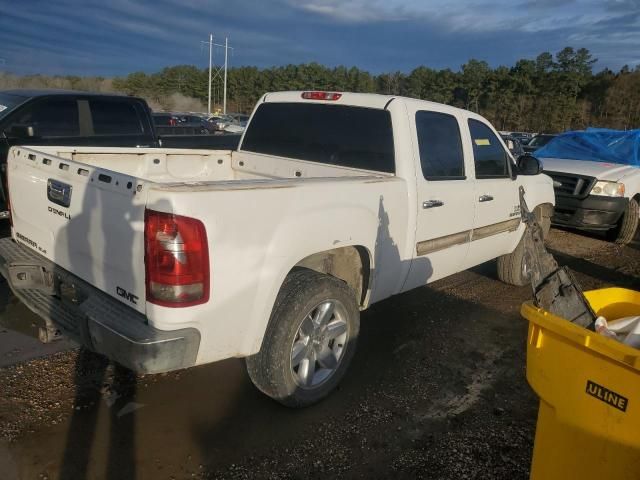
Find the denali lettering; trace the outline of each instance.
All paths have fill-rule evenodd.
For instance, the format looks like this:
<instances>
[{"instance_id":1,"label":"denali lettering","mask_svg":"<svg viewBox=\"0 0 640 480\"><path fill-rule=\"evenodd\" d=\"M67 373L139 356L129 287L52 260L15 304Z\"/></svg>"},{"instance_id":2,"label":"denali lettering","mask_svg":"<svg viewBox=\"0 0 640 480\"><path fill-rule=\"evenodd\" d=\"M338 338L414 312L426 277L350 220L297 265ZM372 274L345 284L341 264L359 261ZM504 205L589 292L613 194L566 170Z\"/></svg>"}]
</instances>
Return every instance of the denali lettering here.
<instances>
[{"instance_id":1,"label":"denali lettering","mask_svg":"<svg viewBox=\"0 0 640 480\"><path fill-rule=\"evenodd\" d=\"M625 397L593 382L588 379L586 387L586 393L613 407L625 412L628 405L628 399Z\"/></svg>"},{"instance_id":2,"label":"denali lettering","mask_svg":"<svg viewBox=\"0 0 640 480\"><path fill-rule=\"evenodd\" d=\"M67 213L63 211L57 209L53 207L49 206L48 208L49 212L50 212L57 215L62 216L68 220L71 220L71 216Z\"/></svg>"},{"instance_id":3,"label":"denali lettering","mask_svg":"<svg viewBox=\"0 0 640 480\"><path fill-rule=\"evenodd\" d=\"M118 286L116 288L117 295L123 298L134 304L137 304L137 301L139 297L133 294Z\"/></svg>"}]
</instances>

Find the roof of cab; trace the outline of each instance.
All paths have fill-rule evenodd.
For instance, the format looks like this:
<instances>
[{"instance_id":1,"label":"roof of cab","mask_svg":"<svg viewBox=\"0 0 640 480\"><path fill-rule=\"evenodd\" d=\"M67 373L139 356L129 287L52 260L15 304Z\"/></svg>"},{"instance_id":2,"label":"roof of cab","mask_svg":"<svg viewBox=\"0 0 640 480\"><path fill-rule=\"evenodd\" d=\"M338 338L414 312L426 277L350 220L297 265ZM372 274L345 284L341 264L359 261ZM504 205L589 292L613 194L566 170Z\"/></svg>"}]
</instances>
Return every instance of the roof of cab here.
<instances>
[{"instance_id":1,"label":"roof of cab","mask_svg":"<svg viewBox=\"0 0 640 480\"><path fill-rule=\"evenodd\" d=\"M31 98L45 96L65 95L88 96L120 97L126 96L121 94L113 93L94 92L74 90L56 89L12 89L8 90L0 90L0 93L11 95L24 98Z\"/></svg>"},{"instance_id":2,"label":"roof of cab","mask_svg":"<svg viewBox=\"0 0 640 480\"><path fill-rule=\"evenodd\" d=\"M383 109L396 96L364 93L338 92L342 96L337 100L309 100L301 98L304 91L287 91L283 92L276 92L268 93L263 96L263 102L272 103L321 103L328 104L358 106Z\"/></svg>"},{"instance_id":3,"label":"roof of cab","mask_svg":"<svg viewBox=\"0 0 640 480\"><path fill-rule=\"evenodd\" d=\"M408 104L417 103L427 109L431 108L440 111L453 113L454 112L462 113L468 117L473 117L484 118L473 112L448 105L430 101L395 95L386 95L370 93L335 92L341 94L340 98L336 100L313 100L303 99L302 94L306 91L285 91L268 93L263 96L262 101L268 103L299 103L308 102L339 105L357 106L384 109L394 100L398 99Z\"/></svg>"}]
</instances>

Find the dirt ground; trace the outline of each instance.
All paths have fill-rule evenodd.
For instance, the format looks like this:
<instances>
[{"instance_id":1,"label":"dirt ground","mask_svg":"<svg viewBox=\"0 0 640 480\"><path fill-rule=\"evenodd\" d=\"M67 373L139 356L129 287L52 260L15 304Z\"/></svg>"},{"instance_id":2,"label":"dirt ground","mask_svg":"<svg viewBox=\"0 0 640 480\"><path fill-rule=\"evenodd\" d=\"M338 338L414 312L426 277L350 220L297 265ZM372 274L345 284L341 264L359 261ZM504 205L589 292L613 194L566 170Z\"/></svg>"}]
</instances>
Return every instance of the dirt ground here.
<instances>
[{"instance_id":1,"label":"dirt ground","mask_svg":"<svg viewBox=\"0 0 640 480\"><path fill-rule=\"evenodd\" d=\"M288 410L258 393L251 385L241 360L231 360L165 375L137 377L93 355L82 353L69 344L43 348L26 336L9 332L18 326L24 334L34 333L37 320L5 291L0 326L0 477L4 479L251 479L353 478L528 479L538 400L525 381L526 323L518 314L521 303L530 298L530 289L505 286L496 279L493 262L377 304L363 314L360 342L354 362L339 390L319 405L303 410ZM569 265L585 288L612 286L640 288L640 240L624 249L593 237L553 229L549 245L561 264Z\"/></svg>"}]
</instances>

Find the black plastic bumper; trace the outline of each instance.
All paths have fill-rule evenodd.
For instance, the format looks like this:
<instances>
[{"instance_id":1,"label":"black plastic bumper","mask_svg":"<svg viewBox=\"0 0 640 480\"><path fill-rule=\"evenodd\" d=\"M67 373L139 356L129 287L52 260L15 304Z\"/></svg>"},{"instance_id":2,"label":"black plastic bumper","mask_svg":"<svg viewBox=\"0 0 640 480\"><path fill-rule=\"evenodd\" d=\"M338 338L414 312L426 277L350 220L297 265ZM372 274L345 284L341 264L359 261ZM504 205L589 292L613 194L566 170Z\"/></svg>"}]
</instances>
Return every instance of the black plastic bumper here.
<instances>
[{"instance_id":1,"label":"black plastic bumper","mask_svg":"<svg viewBox=\"0 0 640 480\"><path fill-rule=\"evenodd\" d=\"M160 373L185 368L195 364L200 342L199 330L191 328L169 331L159 330L149 325L145 316L56 265L28 248L18 244L10 238L0 239L0 272L7 280L14 294L31 310L44 319L48 329L52 326L82 345L113 360L139 373ZM47 278L54 280L49 287L36 285L27 278L34 272L42 270Z\"/></svg>"},{"instance_id":2,"label":"black plastic bumper","mask_svg":"<svg viewBox=\"0 0 640 480\"><path fill-rule=\"evenodd\" d=\"M628 199L617 197L616 198L600 196L588 196L582 199L562 196L557 195L556 204L552 223L559 225L588 230L608 230L615 227L628 205Z\"/></svg>"}]
</instances>

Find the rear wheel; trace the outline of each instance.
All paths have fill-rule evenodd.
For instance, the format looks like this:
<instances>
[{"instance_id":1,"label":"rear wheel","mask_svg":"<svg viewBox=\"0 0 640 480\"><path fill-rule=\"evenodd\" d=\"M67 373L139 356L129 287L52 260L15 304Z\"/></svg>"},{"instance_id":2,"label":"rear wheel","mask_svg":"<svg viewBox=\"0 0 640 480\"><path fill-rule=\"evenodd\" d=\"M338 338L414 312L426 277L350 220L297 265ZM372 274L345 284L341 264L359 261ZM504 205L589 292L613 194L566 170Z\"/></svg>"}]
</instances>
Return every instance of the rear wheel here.
<instances>
[{"instance_id":1,"label":"rear wheel","mask_svg":"<svg viewBox=\"0 0 640 480\"><path fill-rule=\"evenodd\" d=\"M246 359L249 376L259 390L286 406L299 407L310 405L326 397L338 384L344 375L354 354L359 330L359 312L354 293L345 283L333 277L305 269L293 271L286 279L278 295L260 352Z\"/></svg>"},{"instance_id":2,"label":"rear wheel","mask_svg":"<svg viewBox=\"0 0 640 480\"><path fill-rule=\"evenodd\" d=\"M629 200L629 201L624 213L617 226L607 232L607 238L611 241L613 241L618 244L625 245L633 241L640 222L640 206L637 199L633 198Z\"/></svg>"}]
</instances>

